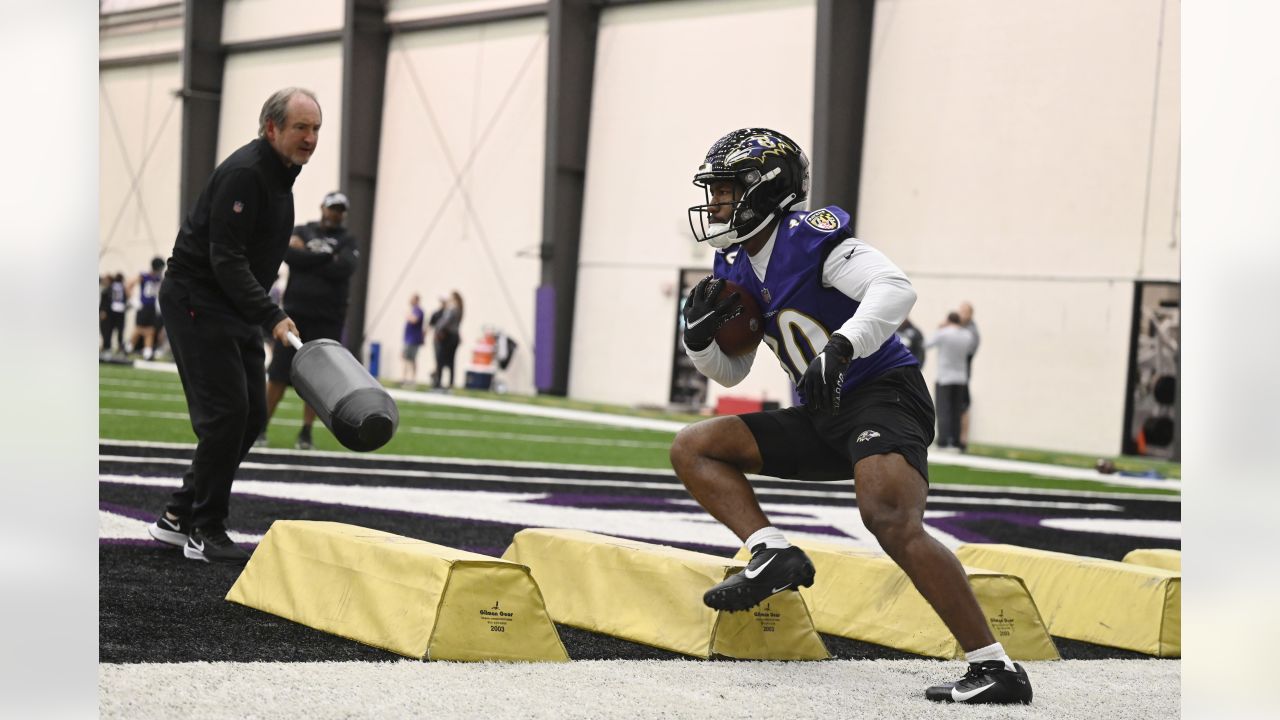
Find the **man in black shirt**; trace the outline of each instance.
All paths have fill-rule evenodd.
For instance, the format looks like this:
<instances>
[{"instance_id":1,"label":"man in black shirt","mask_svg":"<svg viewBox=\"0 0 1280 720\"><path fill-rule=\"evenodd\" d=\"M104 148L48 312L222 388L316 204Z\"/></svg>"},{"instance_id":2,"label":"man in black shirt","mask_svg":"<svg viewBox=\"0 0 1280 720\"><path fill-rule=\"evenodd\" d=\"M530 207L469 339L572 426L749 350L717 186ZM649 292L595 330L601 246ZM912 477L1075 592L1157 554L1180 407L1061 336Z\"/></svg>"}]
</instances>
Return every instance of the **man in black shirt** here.
<instances>
[{"instance_id":1,"label":"man in black shirt","mask_svg":"<svg viewBox=\"0 0 1280 720\"><path fill-rule=\"evenodd\" d=\"M922 370L926 361L925 340L922 332L911 322L909 318L905 318L895 333L899 339L908 349L920 364Z\"/></svg>"},{"instance_id":2,"label":"man in black shirt","mask_svg":"<svg viewBox=\"0 0 1280 720\"><path fill-rule=\"evenodd\" d=\"M159 302L172 353L178 369L198 443L180 489L174 492L164 514L148 529L154 539L183 548L188 559L244 565L249 555L228 538L225 525L234 475L266 421L263 344L259 328L268 328L279 341L298 328L283 310L270 301L267 293L286 251L293 226L292 186L297 175L315 150L321 123L321 108L311 91L290 87L274 93L261 108L258 138L235 151L217 167L181 225L160 291Z\"/></svg>"},{"instance_id":3,"label":"man in black shirt","mask_svg":"<svg viewBox=\"0 0 1280 720\"><path fill-rule=\"evenodd\" d=\"M307 340L325 339L340 340L348 302L350 279L355 270L358 259L357 243L344 226L348 203L347 197L341 192L330 192L321 203L321 220L295 227L284 259L290 269L288 281L283 297L283 310L295 321ZM276 339L268 372L267 398L268 423L291 381L290 371L295 352L292 346ZM295 444L296 449L310 450L313 446L312 429L316 415L312 406L304 405L303 424ZM257 444L266 444L265 425Z\"/></svg>"}]
</instances>

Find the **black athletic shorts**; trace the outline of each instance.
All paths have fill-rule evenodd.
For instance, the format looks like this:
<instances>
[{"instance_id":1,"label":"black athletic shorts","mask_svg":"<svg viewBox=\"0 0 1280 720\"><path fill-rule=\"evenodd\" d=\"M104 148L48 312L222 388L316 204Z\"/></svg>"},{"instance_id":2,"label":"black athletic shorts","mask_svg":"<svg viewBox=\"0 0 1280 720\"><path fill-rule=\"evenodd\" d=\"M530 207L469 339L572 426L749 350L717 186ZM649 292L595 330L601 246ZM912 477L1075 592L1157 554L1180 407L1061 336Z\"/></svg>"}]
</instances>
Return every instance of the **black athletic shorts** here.
<instances>
[{"instance_id":1,"label":"black athletic shorts","mask_svg":"<svg viewBox=\"0 0 1280 720\"><path fill-rule=\"evenodd\" d=\"M863 458L884 453L899 453L928 481L927 449L935 435L935 411L929 391L918 366L892 369L844 397L840 412L834 416L826 412L814 413L802 406L741 415L759 447L764 462L760 474L774 477L815 481L852 479L854 465Z\"/></svg>"},{"instance_id":2,"label":"black athletic shorts","mask_svg":"<svg viewBox=\"0 0 1280 720\"><path fill-rule=\"evenodd\" d=\"M318 339L341 340L342 323L324 319L293 317L294 322L298 329L301 339L305 342ZM277 339L274 343L272 356L267 373L269 380L291 386L290 368L296 352L292 346L281 343Z\"/></svg>"},{"instance_id":3,"label":"black athletic shorts","mask_svg":"<svg viewBox=\"0 0 1280 720\"><path fill-rule=\"evenodd\" d=\"M159 315L156 310L156 306L153 304L149 305L142 305L137 311L135 318L135 326L140 328L143 327L157 327L159 323Z\"/></svg>"}]
</instances>

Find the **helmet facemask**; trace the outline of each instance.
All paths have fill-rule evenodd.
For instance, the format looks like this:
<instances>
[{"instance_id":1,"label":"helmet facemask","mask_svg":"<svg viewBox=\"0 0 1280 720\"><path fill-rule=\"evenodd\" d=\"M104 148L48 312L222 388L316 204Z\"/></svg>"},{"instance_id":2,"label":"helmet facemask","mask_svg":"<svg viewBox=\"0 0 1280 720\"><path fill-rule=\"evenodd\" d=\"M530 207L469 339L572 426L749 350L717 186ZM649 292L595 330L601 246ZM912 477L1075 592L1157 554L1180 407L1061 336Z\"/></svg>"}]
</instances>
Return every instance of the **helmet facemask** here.
<instances>
[{"instance_id":1,"label":"helmet facemask","mask_svg":"<svg viewBox=\"0 0 1280 720\"><path fill-rule=\"evenodd\" d=\"M803 208L807 201L808 181L808 162L801 149L785 136L766 129L743 129L726 135L715 144L696 173L693 182L703 188L706 203L688 208L690 229L696 240L720 249L750 240L782 213ZM711 187L714 183L727 180L735 182L735 199L731 202L712 203ZM728 223L712 222L712 215L727 205L733 206Z\"/></svg>"},{"instance_id":2,"label":"helmet facemask","mask_svg":"<svg viewBox=\"0 0 1280 720\"><path fill-rule=\"evenodd\" d=\"M728 202L712 203L711 185L726 178L695 179L694 183L703 187L706 203L688 208L691 229L697 241L705 241L714 248L721 249L750 239L777 214L772 212L763 217L752 206L752 195L781 172L778 168L763 174L758 170L753 168L740 173L740 177L733 178L736 199ZM732 210L728 223L713 222L712 215L727 204Z\"/></svg>"}]
</instances>

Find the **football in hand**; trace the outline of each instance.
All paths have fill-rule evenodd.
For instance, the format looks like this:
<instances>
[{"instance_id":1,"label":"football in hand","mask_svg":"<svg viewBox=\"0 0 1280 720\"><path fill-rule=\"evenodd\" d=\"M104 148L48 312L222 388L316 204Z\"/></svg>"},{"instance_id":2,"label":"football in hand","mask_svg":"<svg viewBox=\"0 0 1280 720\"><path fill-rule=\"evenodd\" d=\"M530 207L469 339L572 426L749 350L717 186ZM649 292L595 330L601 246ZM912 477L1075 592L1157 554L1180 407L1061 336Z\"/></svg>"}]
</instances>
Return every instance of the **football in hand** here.
<instances>
[{"instance_id":1,"label":"football in hand","mask_svg":"<svg viewBox=\"0 0 1280 720\"><path fill-rule=\"evenodd\" d=\"M738 316L725 323L715 335L715 342L725 354L732 356L741 356L749 353L757 348L764 335L764 324L761 312L753 296L744 288L726 279L717 300L723 300L737 290L743 309Z\"/></svg>"}]
</instances>

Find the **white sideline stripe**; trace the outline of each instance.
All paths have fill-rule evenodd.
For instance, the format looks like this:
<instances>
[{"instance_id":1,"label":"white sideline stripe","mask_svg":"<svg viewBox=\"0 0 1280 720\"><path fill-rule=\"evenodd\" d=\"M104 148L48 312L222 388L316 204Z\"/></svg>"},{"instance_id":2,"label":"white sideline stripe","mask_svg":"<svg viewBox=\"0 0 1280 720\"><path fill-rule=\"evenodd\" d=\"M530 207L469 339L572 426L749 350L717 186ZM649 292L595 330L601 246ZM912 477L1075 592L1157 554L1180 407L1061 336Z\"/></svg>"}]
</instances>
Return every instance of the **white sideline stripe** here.
<instances>
[{"instance_id":1,"label":"white sideline stripe","mask_svg":"<svg viewBox=\"0 0 1280 720\"><path fill-rule=\"evenodd\" d=\"M1040 521L1042 526L1056 529L1081 532L1174 540L1182 540L1182 527L1179 521L1139 519L1098 518L1050 518Z\"/></svg>"},{"instance_id":2,"label":"white sideline stripe","mask_svg":"<svg viewBox=\"0 0 1280 720\"><path fill-rule=\"evenodd\" d=\"M451 395L399 389L387 389L394 399L418 403L442 405L565 420L570 420L646 430L652 430L675 433L687 426L684 422L635 417L588 411L549 407Z\"/></svg>"},{"instance_id":3,"label":"white sideline stripe","mask_svg":"<svg viewBox=\"0 0 1280 720\"><path fill-rule=\"evenodd\" d=\"M373 461L430 462L477 466L493 466L541 469L545 468L650 475L661 471L657 469L622 466L573 464L511 460L494 460L437 456L378 453L364 456L350 452L317 450L301 451L279 448L255 448L253 452L273 455L307 457L326 457L351 462ZM120 440L99 437L99 444L108 444L142 448L173 449L192 451L195 447L195 443L181 443L154 441Z\"/></svg>"},{"instance_id":4,"label":"white sideline stripe","mask_svg":"<svg viewBox=\"0 0 1280 720\"><path fill-rule=\"evenodd\" d=\"M650 442L619 439L570 436L554 436L510 433L411 427L401 426L398 431L430 436L501 440L523 442L561 444L577 444L595 446L646 449L665 449L671 447L669 442ZM190 421L190 414L159 411L142 411L112 408L99 408L100 414L169 420Z\"/></svg>"},{"instance_id":5,"label":"white sideline stripe","mask_svg":"<svg viewBox=\"0 0 1280 720\"><path fill-rule=\"evenodd\" d=\"M578 436L555 436L463 430L452 430L433 428L407 427L401 426L400 430L416 434L432 436L506 440L522 442L545 443L567 445L579 444L593 446L634 448L639 449L669 449L671 442L650 442L619 439L582 437Z\"/></svg>"},{"instance_id":6,"label":"white sideline stripe","mask_svg":"<svg viewBox=\"0 0 1280 720\"><path fill-rule=\"evenodd\" d=\"M638 429L653 430L676 433L687 425L683 422L634 417L587 411L531 405L493 400L456 396L449 394L387 388L390 395L398 401L436 405L445 405L473 409L593 423ZM134 366L141 369L176 373L176 367L172 363L140 362Z\"/></svg>"},{"instance_id":7,"label":"white sideline stripe","mask_svg":"<svg viewBox=\"0 0 1280 720\"><path fill-rule=\"evenodd\" d=\"M141 520L99 509L99 539L110 539L145 540L155 542L146 529L153 523ZM228 536L234 541L240 543L251 543L255 544L261 541L262 535L241 532L228 529Z\"/></svg>"},{"instance_id":8,"label":"white sideline stripe","mask_svg":"<svg viewBox=\"0 0 1280 720\"><path fill-rule=\"evenodd\" d=\"M361 469L339 466L298 465L245 461L239 467L243 470L285 470L306 473L328 473L369 476L383 476L528 484L678 490L684 490L679 482L654 482L513 476L397 469ZM931 499L929 505L934 506L946 504L1080 510L1115 512L1124 510L1119 506L1107 503L1083 503L995 498L939 496ZM780 488L757 487L756 494L767 496L855 500L856 493ZM100 455L99 460L170 465L184 468L190 464L188 460L173 458L152 458ZM133 477L103 474L101 478Z\"/></svg>"},{"instance_id":9,"label":"white sideline stripe","mask_svg":"<svg viewBox=\"0 0 1280 720\"><path fill-rule=\"evenodd\" d=\"M850 716L885 718L1055 718L1059 720L1135 720L1139 718L1178 718L1181 714L1181 660L1067 660L1024 663L1035 689L1035 704L1028 706L957 707L930 702L924 698L924 686L956 680L965 671L962 661L910 660L836 660L813 662L601 660L564 663L464 663L397 660L382 662L221 662L100 664L98 674L99 711L103 719L172 719L174 706L153 699L170 698L182 707L182 717L223 717L394 718L431 716L473 720L634 720L638 718L836 718ZM1087 678L1105 678L1105 683L1091 684Z\"/></svg>"},{"instance_id":10,"label":"white sideline stripe","mask_svg":"<svg viewBox=\"0 0 1280 720\"><path fill-rule=\"evenodd\" d=\"M929 453L929 464L950 465L990 471L1023 473L1059 479L1086 480L1119 486L1130 487L1155 488L1180 491L1182 486L1181 480L1169 479L1151 479L1137 478L1115 475L1103 475L1095 470L1052 465L1032 462L994 458L954 453Z\"/></svg>"},{"instance_id":11,"label":"white sideline stripe","mask_svg":"<svg viewBox=\"0 0 1280 720\"><path fill-rule=\"evenodd\" d=\"M482 459L376 453L372 455L362 455L349 452L316 450L304 451L276 448L255 448L253 453L289 457L317 457L330 458L348 463L388 461L418 463L439 463L468 466L505 467L544 470L564 470L619 474L635 474L649 476L667 471L661 469L620 466L572 464L510 460L488 460ZM1177 496L1111 492L1086 490L1043 489L961 484L938 484L934 489L975 493L1042 495L1080 498L1154 501L1179 503L1181 499ZM193 451L195 444L152 441L125 441L99 438L99 443L141 448L169 449ZM812 487L815 482L748 474L748 478L754 482L767 482ZM816 483L824 486L853 487L851 480ZM136 458L141 462L150 458Z\"/></svg>"},{"instance_id":12,"label":"white sideline stripe","mask_svg":"<svg viewBox=\"0 0 1280 720\"><path fill-rule=\"evenodd\" d=\"M142 411L113 408L103 408L99 407L99 414L133 417L143 417L159 419L176 420L185 420L190 421L190 417L188 413L181 413L162 411Z\"/></svg>"},{"instance_id":13,"label":"white sideline stripe","mask_svg":"<svg viewBox=\"0 0 1280 720\"><path fill-rule=\"evenodd\" d=\"M626 430L631 428L619 428L615 425L590 422L512 417L496 417L492 415L471 415L459 413L424 411L401 408L401 418L416 418L478 424L509 425L527 425L539 427L593 428L617 430ZM186 404L186 397L179 393L162 392L100 391L99 398L151 400ZM100 380L100 384L127 387L157 388L157 384L104 378ZM287 396L281 400L281 407L286 408L291 406L300 408L302 404L299 400ZM164 384L164 390L172 389L172 385Z\"/></svg>"},{"instance_id":14,"label":"white sideline stripe","mask_svg":"<svg viewBox=\"0 0 1280 720\"><path fill-rule=\"evenodd\" d=\"M148 361L135 359L132 366L137 369L172 373L176 375L178 371L176 365L170 361Z\"/></svg>"},{"instance_id":15,"label":"white sideline stripe","mask_svg":"<svg viewBox=\"0 0 1280 720\"><path fill-rule=\"evenodd\" d=\"M155 389L166 389L181 388L181 385L167 380L159 381L151 381L129 380L119 378L99 377L99 384L103 385L119 387L129 387Z\"/></svg>"},{"instance_id":16,"label":"white sideline stripe","mask_svg":"<svg viewBox=\"0 0 1280 720\"><path fill-rule=\"evenodd\" d=\"M410 402L444 405L542 417L573 420L641 429L658 430L675 433L687 426L684 422L631 417L597 412L546 407L477 398L458 397L447 394L388 389L393 398ZM1059 479L1086 480L1124 487L1160 488L1181 491L1181 480L1143 479L1112 475L1102 475L1091 469L1066 467L1042 463L936 452L929 455L930 464L961 466L999 472L1015 472ZM166 362L135 362L135 368L176 373L176 366Z\"/></svg>"},{"instance_id":17,"label":"white sideline stripe","mask_svg":"<svg viewBox=\"0 0 1280 720\"><path fill-rule=\"evenodd\" d=\"M185 403L186 399L184 395L172 393L153 393L122 391L99 391L99 398L152 400L166 402L180 402Z\"/></svg>"}]
</instances>

